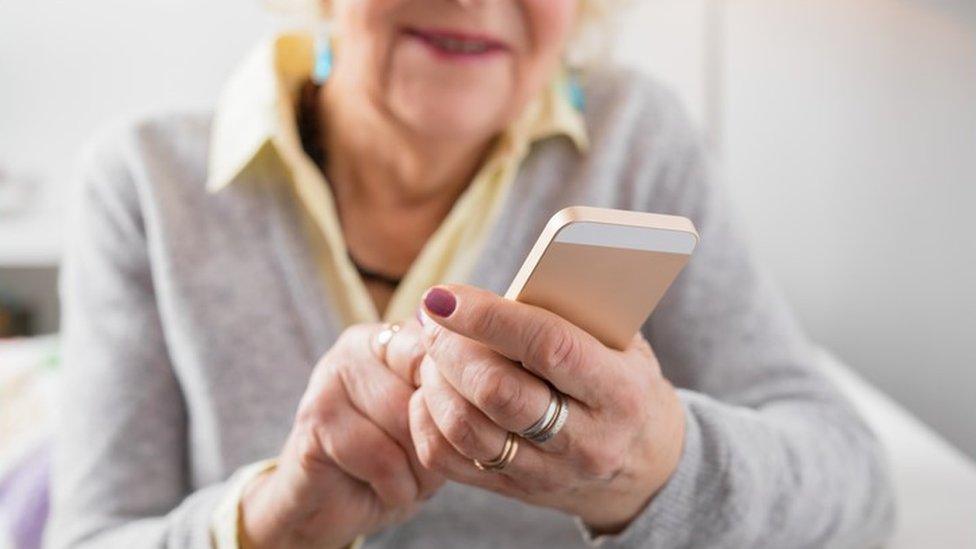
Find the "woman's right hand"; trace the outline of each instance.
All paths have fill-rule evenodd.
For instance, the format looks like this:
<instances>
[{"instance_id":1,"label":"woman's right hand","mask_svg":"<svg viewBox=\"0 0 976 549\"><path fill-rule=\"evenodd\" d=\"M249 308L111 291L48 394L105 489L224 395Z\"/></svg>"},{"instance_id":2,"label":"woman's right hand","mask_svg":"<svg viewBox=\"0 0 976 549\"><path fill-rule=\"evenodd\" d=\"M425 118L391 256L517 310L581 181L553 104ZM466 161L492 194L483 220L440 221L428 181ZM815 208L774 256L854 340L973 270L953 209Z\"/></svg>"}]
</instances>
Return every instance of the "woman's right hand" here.
<instances>
[{"instance_id":1,"label":"woman's right hand","mask_svg":"<svg viewBox=\"0 0 976 549\"><path fill-rule=\"evenodd\" d=\"M420 465L410 435L407 410L414 387L409 383L423 356L419 323L413 319L401 327L384 351L376 340L382 326L374 323L349 327L316 365L276 467L252 482L242 498L240 531L244 547L344 547L361 534L368 534L408 518L442 485L445 479Z\"/></svg>"}]
</instances>

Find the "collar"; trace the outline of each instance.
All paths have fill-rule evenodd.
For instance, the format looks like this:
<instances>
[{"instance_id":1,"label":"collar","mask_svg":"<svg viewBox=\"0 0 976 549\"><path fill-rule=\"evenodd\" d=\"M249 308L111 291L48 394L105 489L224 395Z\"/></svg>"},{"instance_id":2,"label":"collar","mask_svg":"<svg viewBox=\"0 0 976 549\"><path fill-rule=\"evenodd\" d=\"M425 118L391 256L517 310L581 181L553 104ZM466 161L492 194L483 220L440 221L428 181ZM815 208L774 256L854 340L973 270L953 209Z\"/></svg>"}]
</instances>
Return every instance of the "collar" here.
<instances>
[{"instance_id":1,"label":"collar","mask_svg":"<svg viewBox=\"0 0 976 549\"><path fill-rule=\"evenodd\" d=\"M226 84L217 103L211 130L207 188L214 193L228 186L246 171L262 150L270 145L279 156L296 136L295 107L299 87L313 73L313 39L306 33L283 33L260 43L234 72ZM532 143L551 137L563 135L569 138L580 152L585 152L589 145L584 121L581 114L571 103L565 91L568 76L561 71L540 94L527 105L525 111L501 134L499 154L524 155Z\"/></svg>"}]
</instances>

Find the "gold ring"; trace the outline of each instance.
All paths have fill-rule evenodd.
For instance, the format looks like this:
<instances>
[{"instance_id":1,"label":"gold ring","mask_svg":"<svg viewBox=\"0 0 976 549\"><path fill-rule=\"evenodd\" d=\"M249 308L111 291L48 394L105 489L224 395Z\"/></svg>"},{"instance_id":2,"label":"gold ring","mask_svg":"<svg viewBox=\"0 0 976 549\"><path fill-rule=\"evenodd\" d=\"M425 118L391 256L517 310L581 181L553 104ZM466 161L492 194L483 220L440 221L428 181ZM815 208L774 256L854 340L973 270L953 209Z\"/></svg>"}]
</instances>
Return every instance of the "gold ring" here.
<instances>
[{"instance_id":1,"label":"gold ring","mask_svg":"<svg viewBox=\"0 0 976 549\"><path fill-rule=\"evenodd\" d=\"M514 459L519 447L518 436L513 432L508 432L503 448L499 456L489 461L483 462L474 458L473 462L479 470L493 472L500 471L509 465Z\"/></svg>"},{"instance_id":2,"label":"gold ring","mask_svg":"<svg viewBox=\"0 0 976 549\"><path fill-rule=\"evenodd\" d=\"M376 337L378 348L377 357L381 362L386 363L387 349L392 339L401 328L400 323L386 323Z\"/></svg>"}]
</instances>

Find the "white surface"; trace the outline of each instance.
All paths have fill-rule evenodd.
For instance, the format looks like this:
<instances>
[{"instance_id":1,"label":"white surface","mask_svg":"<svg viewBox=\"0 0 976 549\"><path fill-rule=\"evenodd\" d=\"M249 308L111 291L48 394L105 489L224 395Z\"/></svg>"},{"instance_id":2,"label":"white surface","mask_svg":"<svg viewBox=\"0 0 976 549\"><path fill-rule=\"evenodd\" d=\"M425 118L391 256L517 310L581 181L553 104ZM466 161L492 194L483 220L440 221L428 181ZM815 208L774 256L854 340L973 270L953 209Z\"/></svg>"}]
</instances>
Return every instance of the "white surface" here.
<instances>
[{"instance_id":1,"label":"white surface","mask_svg":"<svg viewBox=\"0 0 976 549\"><path fill-rule=\"evenodd\" d=\"M770 267L813 336L967 452L976 457L976 345L972 344L976 323L976 153L976 2L969 0L739 0L726 2L724 159L730 183L763 264Z\"/></svg>"},{"instance_id":2,"label":"white surface","mask_svg":"<svg viewBox=\"0 0 976 549\"><path fill-rule=\"evenodd\" d=\"M896 493L899 519L894 539L886 547L893 549L942 548L965 548L976 547L976 465L918 420L825 352L823 364L827 372L856 405L888 450Z\"/></svg>"},{"instance_id":3,"label":"white surface","mask_svg":"<svg viewBox=\"0 0 976 549\"><path fill-rule=\"evenodd\" d=\"M555 241L560 242L638 250L685 254L691 253L697 244L697 239L694 234L681 231L593 222L572 222L558 231Z\"/></svg>"},{"instance_id":4,"label":"white surface","mask_svg":"<svg viewBox=\"0 0 976 549\"><path fill-rule=\"evenodd\" d=\"M60 259L62 235L61 224L61 216L56 211L42 211L8 218L0 218L0 266L19 267L34 267L55 265Z\"/></svg>"}]
</instances>

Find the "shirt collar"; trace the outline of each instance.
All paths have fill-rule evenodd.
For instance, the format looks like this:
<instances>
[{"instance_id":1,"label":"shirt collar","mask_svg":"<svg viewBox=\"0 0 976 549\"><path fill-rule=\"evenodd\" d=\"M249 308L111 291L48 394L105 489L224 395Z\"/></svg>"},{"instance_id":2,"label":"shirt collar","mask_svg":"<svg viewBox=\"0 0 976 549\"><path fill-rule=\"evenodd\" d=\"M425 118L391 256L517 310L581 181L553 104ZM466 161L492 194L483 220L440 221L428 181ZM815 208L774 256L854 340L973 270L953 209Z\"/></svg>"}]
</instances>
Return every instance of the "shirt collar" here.
<instances>
[{"instance_id":1,"label":"shirt collar","mask_svg":"<svg viewBox=\"0 0 976 549\"><path fill-rule=\"evenodd\" d=\"M207 188L213 193L229 185L245 172L262 150L269 146L281 154L283 140L294 140L297 130L295 119L295 104L299 87L311 74L313 67L313 41L309 35L300 33L285 33L260 43L231 76L221 94L215 111L211 130ZM527 107L519 117L501 136L501 154L524 154L533 142L564 134L583 153L589 145L583 116L571 103L565 92L566 76L562 71Z\"/></svg>"}]
</instances>

